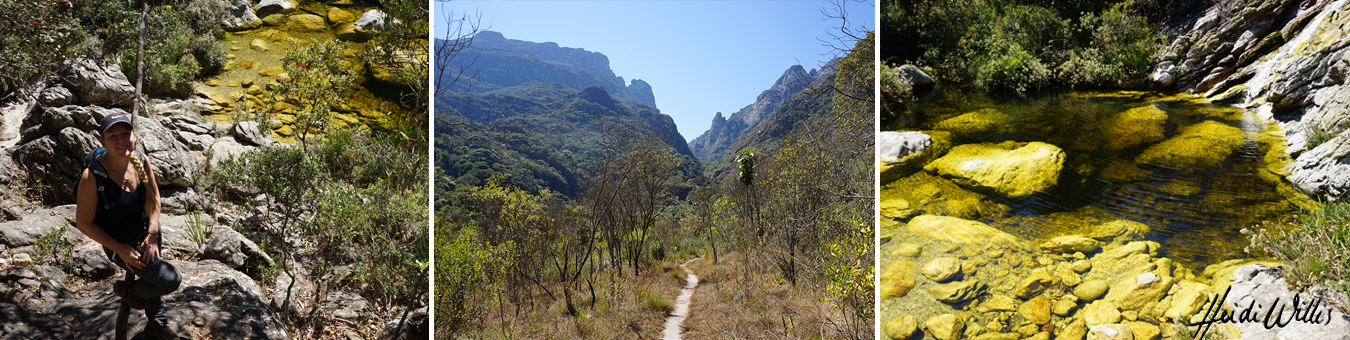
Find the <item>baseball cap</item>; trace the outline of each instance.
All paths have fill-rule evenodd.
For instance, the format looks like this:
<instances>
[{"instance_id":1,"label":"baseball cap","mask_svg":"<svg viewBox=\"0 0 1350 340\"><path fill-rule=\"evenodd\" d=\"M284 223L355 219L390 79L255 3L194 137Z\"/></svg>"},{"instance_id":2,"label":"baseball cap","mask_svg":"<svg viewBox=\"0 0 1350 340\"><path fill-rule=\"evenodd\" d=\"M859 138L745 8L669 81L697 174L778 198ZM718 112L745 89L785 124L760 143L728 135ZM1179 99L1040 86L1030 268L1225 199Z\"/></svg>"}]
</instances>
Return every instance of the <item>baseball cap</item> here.
<instances>
[{"instance_id":1,"label":"baseball cap","mask_svg":"<svg viewBox=\"0 0 1350 340\"><path fill-rule=\"evenodd\" d=\"M101 133L105 133L113 126L118 123L125 123L131 126L131 121L126 115L119 113L113 113L104 117L101 121Z\"/></svg>"}]
</instances>

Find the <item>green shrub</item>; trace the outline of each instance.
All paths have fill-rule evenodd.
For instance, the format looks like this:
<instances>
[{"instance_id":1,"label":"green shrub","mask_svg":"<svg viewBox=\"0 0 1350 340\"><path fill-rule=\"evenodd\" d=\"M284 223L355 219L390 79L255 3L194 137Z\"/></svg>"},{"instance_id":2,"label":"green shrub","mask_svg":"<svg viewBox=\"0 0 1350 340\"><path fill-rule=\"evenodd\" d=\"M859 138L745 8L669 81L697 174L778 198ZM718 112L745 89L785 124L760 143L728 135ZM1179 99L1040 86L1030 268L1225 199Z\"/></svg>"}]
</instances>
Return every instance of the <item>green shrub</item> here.
<instances>
[{"instance_id":1,"label":"green shrub","mask_svg":"<svg viewBox=\"0 0 1350 340\"><path fill-rule=\"evenodd\" d=\"M972 79L975 86L990 90L1007 90L1022 94L1028 91L1038 89L1049 84L1051 72L1047 66L1042 63L1040 59L1030 54L1019 45L1004 41L1005 45L999 46L1001 51L991 53L975 61Z\"/></svg>"},{"instance_id":2,"label":"green shrub","mask_svg":"<svg viewBox=\"0 0 1350 340\"><path fill-rule=\"evenodd\" d=\"M86 33L75 18L57 12L52 3L42 1L0 0L0 12L5 14L0 20L0 59L0 68L6 71L0 73L0 101L4 101L12 92L23 87L25 82L43 78L60 70L65 59L80 56L85 50Z\"/></svg>"},{"instance_id":3,"label":"green shrub","mask_svg":"<svg viewBox=\"0 0 1350 340\"><path fill-rule=\"evenodd\" d=\"M436 307L436 334L446 334L452 337L470 326L493 301L492 297L501 295L504 288L502 281L507 265L506 259L512 258L513 247L511 243L491 245L480 240L477 228L467 225L456 224L447 218L438 218L436 245Z\"/></svg>"},{"instance_id":4,"label":"green shrub","mask_svg":"<svg viewBox=\"0 0 1350 340\"><path fill-rule=\"evenodd\" d=\"M146 94L185 97L191 94L193 80L220 69L225 53L214 37L222 33L220 19L226 13L225 2L209 0L169 0L152 3L147 14L144 53L144 90ZM139 3L131 1L73 0L75 8L72 14L90 33L90 51L97 57L117 61L123 73L135 83L137 42L141 15Z\"/></svg>"}]
</instances>

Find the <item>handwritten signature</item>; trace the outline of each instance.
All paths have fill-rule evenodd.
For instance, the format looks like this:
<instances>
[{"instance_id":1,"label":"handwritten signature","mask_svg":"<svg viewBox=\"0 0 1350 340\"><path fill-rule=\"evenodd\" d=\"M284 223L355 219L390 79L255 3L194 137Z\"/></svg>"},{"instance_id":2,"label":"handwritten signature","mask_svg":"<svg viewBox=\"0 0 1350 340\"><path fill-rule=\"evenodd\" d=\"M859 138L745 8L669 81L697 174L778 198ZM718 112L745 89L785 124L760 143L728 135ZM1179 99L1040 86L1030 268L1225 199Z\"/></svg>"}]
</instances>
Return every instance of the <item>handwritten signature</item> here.
<instances>
[{"instance_id":1,"label":"handwritten signature","mask_svg":"<svg viewBox=\"0 0 1350 340\"><path fill-rule=\"evenodd\" d=\"M1323 302L1321 298L1317 298L1310 301L1303 301L1300 294L1296 294L1292 300L1292 314L1285 320L1284 313L1289 305L1280 303L1280 299L1276 298L1271 305L1265 307L1265 313L1261 314L1262 305L1256 303L1255 298L1244 308L1239 305L1241 312L1224 309L1221 302L1226 301L1232 288L1230 285L1221 298L1212 300L1201 321L1189 326L1200 326L1196 339L1202 339L1213 323L1224 322L1233 323L1260 322L1267 329L1278 327L1283 327L1294 321L1312 324L1327 324L1331 322L1330 307L1325 308L1325 314L1319 308Z\"/></svg>"}]
</instances>

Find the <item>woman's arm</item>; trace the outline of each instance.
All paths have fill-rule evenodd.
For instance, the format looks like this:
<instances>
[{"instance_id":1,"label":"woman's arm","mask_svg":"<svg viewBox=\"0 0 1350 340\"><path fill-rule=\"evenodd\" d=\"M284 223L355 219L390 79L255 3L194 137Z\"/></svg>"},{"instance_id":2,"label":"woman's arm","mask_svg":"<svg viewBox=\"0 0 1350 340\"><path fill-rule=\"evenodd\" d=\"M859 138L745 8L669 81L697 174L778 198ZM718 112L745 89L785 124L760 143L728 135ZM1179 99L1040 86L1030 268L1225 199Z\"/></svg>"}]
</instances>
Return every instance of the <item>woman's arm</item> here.
<instances>
[{"instance_id":1,"label":"woman's arm","mask_svg":"<svg viewBox=\"0 0 1350 340\"><path fill-rule=\"evenodd\" d=\"M119 243L93 222L98 203L96 184L93 183L97 180L87 168L82 175L77 191L76 227L85 235L102 245L112 250L133 270L139 269L145 266L140 260L140 254L135 247Z\"/></svg>"},{"instance_id":2,"label":"woman's arm","mask_svg":"<svg viewBox=\"0 0 1350 340\"><path fill-rule=\"evenodd\" d=\"M159 220L160 214L160 200L157 180L149 163L148 156L143 156L144 167L149 183L145 183L146 187L147 202L153 202L153 207L147 207L147 213L149 221L146 238L141 242L141 253L144 257L142 262L147 264L159 258L160 252L159 236L160 236Z\"/></svg>"}]
</instances>

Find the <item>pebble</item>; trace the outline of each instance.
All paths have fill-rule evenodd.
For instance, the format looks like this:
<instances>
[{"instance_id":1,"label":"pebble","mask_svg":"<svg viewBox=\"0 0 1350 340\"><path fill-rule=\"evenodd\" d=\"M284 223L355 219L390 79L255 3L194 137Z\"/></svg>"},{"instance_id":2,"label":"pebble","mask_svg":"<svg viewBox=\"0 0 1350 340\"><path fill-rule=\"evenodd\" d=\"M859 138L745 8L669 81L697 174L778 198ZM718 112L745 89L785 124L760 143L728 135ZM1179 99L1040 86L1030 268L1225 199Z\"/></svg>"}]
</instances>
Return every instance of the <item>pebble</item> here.
<instances>
[{"instance_id":1,"label":"pebble","mask_svg":"<svg viewBox=\"0 0 1350 340\"><path fill-rule=\"evenodd\" d=\"M229 87L239 87L239 82L235 81L228 81L226 85Z\"/></svg>"}]
</instances>

